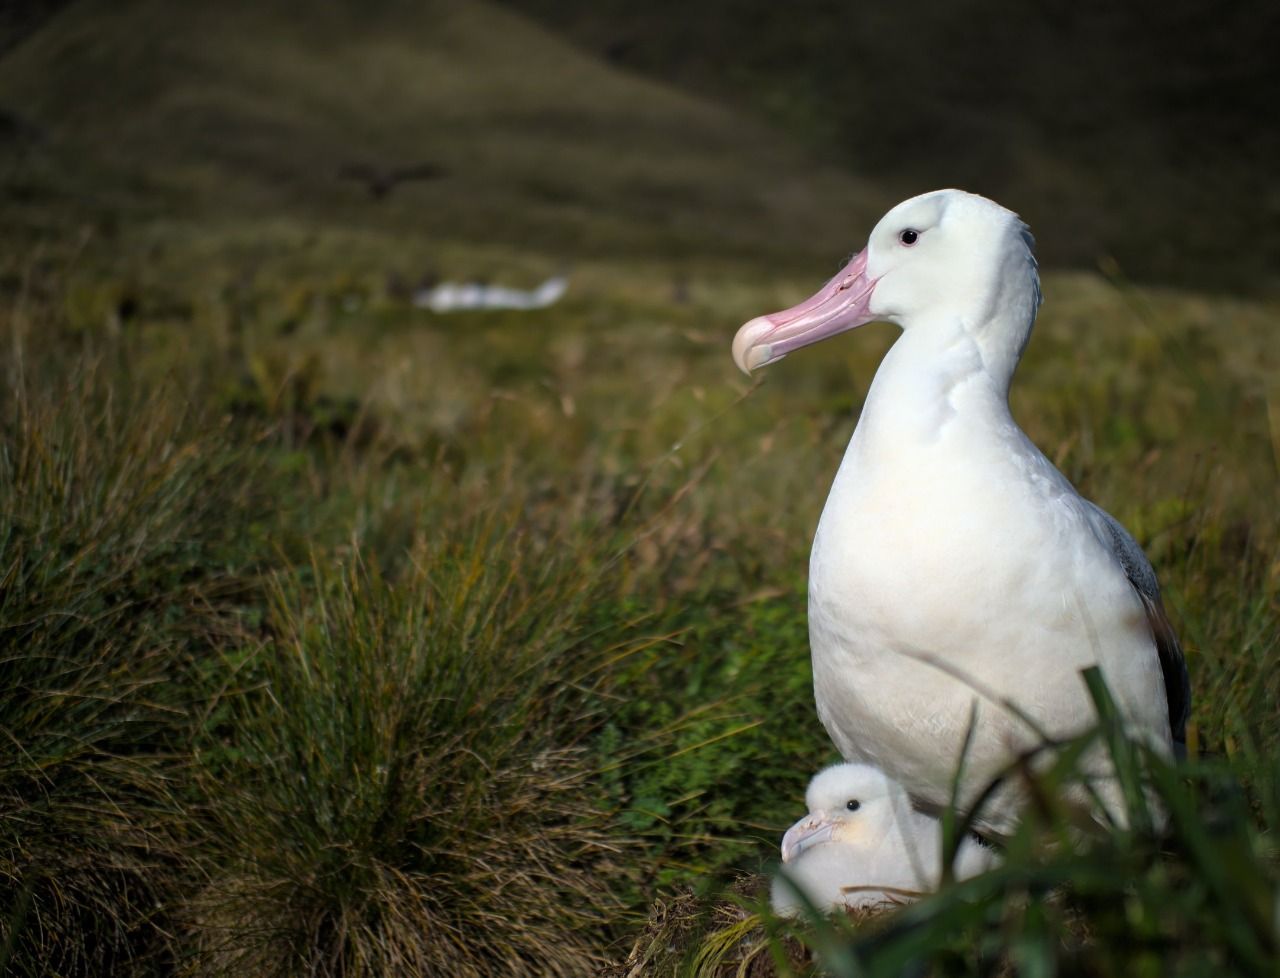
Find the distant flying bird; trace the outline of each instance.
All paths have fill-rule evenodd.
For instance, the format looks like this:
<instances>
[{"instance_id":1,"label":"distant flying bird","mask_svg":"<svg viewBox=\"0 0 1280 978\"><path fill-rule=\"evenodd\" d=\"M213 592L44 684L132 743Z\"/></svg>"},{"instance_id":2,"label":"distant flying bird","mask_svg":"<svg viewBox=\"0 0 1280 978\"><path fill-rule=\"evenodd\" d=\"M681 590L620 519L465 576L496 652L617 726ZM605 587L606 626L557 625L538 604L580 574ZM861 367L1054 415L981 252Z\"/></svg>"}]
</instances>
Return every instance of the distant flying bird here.
<instances>
[{"instance_id":1,"label":"distant flying bird","mask_svg":"<svg viewBox=\"0 0 1280 978\"><path fill-rule=\"evenodd\" d=\"M1014 422L1007 394L1042 298L1032 237L1017 215L991 201L956 189L905 200L879 221L864 248L810 300L743 325L733 341L733 360L747 373L824 338L878 319L903 329L877 371L823 511L812 548L809 581L809 627L818 715L844 758L879 765L922 805L945 807L970 724L975 721L958 799L966 806L1019 755L1051 740L1083 733L1097 721L1080 670L1097 664L1132 735L1164 753L1184 737L1191 695L1184 658L1162 605L1157 579L1141 548L1116 520L1079 494ZM1022 799L1009 782L980 813L983 828L998 833L1013 828ZM1119 795L1104 761L1090 764L1109 812L1120 814Z\"/></svg>"},{"instance_id":2,"label":"distant flying bird","mask_svg":"<svg viewBox=\"0 0 1280 978\"><path fill-rule=\"evenodd\" d=\"M400 184L405 182L434 180L446 175L446 171L436 164L428 162L396 168L387 168L366 164L347 164L341 167L338 173L339 178L361 182L374 199L381 200Z\"/></svg>"},{"instance_id":3,"label":"distant flying bird","mask_svg":"<svg viewBox=\"0 0 1280 978\"><path fill-rule=\"evenodd\" d=\"M813 778L806 793L807 815L787 830L781 845L783 865L771 888L771 906L781 916L796 916L805 907L797 889L814 909L824 912L839 907L865 909L908 902L937 888L942 875L942 830L940 821L914 810L906 792L874 766L846 763L827 768ZM958 848L953 869L958 880L985 872L999 861L995 851L967 838Z\"/></svg>"}]
</instances>

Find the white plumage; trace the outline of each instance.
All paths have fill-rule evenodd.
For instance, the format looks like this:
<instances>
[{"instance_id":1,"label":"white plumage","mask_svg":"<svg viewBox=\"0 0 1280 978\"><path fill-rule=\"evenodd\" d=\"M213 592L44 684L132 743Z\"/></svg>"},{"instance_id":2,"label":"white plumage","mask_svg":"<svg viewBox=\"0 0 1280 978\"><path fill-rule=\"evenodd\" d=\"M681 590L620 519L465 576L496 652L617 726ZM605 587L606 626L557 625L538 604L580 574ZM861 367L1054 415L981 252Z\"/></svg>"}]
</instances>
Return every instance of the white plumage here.
<instances>
[{"instance_id":1,"label":"white plumage","mask_svg":"<svg viewBox=\"0 0 1280 978\"><path fill-rule=\"evenodd\" d=\"M784 864L772 886L771 901L775 913L791 917L802 912L803 904L796 892L797 887L819 912L842 907L862 909L905 902L936 888L942 872L942 839L940 821L913 810L906 792L872 765L846 763L830 767L814 777L806 793L807 815L786 831L782 847ZM983 872L998 861L995 852L967 838L960 844L954 866L956 878L963 879Z\"/></svg>"},{"instance_id":2,"label":"white plumage","mask_svg":"<svg viewBox=\"0 0 1280 978\"><path fill-rule=\"evenodd\" d=\"M567 276L556 276L546 280L533 290L524 290L480 283L464 283L446 282L416 292L413 297L413 305L439 313L446 313L469 310L492 310L496 309L529 310L546 308L560 300L568 290Z\"/></svg>"},{"instance_id":3,"label":"white plumage","mask_svg":"<svg viewBox=\"0 0 1280 978\"><path fill-rule=\"evenodd\" d=\"M1184 732L1189 696L1184 660L1162 609L1154 574L1137 544L1115 520L1081 496L1017 426L1006 397L1042 297L1030 234L1015 214L984 198L949 189L913 198L892 209L875 227L865 248L814 297L789 310L750 321L734 337L734 359L748 372L829 335L878 319L896 323L903 332L880 365L822 514L811 553L809 593L810 637L818 714L844 758L879 765L921 803L945 806L973 709L977 717L959 800L966 805L1020 754L1042 742L1020 711L1054 739L1081 733L1096 720L1079 671L1098 664L1133 734L1165 752ZM1000 792L981 813L984 826L997 832L1011 829L1021 802L1015 790Z\"/></svg>"}]
</instances>

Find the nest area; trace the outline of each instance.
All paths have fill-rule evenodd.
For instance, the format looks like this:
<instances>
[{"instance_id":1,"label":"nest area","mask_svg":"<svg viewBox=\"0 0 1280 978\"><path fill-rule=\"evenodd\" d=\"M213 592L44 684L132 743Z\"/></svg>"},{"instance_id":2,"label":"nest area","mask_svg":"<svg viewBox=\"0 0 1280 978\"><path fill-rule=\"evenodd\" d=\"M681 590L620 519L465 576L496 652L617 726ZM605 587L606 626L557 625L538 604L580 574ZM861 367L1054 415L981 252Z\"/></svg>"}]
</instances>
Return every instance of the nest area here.
<instances>
[{"instance_id":1,"label":"nest area","mask_svg":"<svg viewBox=\"0 0 1280 978\"><path fill-rule=\"evenodd\" d=\"M819 967L812 949L793 932L801 925L778 921L762 910L767 904L769 879L759 875L741 875L721 899L709 904L689 890L653 903L646 923L625 959L604 972L601 978L676 978L775 978L813 974ZM850 923L859 928L871 928L897 908L883 906L845 911Z\"/></svg>"}]
</instances>

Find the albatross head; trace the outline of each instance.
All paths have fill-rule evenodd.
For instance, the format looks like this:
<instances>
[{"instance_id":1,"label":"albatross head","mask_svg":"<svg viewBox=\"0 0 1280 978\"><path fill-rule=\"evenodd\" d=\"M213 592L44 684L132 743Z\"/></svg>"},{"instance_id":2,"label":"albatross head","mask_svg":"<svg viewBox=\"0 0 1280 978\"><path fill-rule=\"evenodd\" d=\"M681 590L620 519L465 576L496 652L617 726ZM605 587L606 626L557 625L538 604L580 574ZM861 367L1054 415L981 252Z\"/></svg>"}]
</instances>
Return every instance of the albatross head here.
<instances>
[{"instance_id":1,"label":"albatross head","mask_svg":"<svg viewBox=\"0 0 1280 978\"><path fill-rule=\"evenodd\" d=\"M1009 361L1010 373L1025 345L1041 295L1030 233L1016 214L983 197L956 190L941 190L915 197L897 205L878 222L864 248L814 296L792 308L751 320L738 331L733 343L733 359L745 373L778 360L791 351L871 321L891 321L905 330L939 321L958 323Z\"/></svg>"},{"instance_id":2,"label":"albatross head","mask_svg":"<svg viewBox=\"0 0 1280 978\"><path fill-rule=\"evenodd\" d=\"M842 763L825 769L813 778L806 792L807 815L790 827L784 835L781 847L782 862L791 863L807 850L824 843L844 843L874 848L898 811L910 811L910 803L904 791L877 768L866 764Z\"/></svg>"}]
</instances>

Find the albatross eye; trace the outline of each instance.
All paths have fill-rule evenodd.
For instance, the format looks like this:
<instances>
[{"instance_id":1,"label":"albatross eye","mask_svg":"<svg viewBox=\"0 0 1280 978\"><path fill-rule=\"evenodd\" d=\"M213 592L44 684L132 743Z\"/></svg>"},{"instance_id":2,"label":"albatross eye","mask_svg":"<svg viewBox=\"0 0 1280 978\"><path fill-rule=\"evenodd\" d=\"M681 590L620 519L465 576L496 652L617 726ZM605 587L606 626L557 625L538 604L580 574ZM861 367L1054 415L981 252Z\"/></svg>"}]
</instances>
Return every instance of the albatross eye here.
<instances>
[{"instance_id":1,"label":"albatross eye","mask_svg":"<svg viewBox=\"0 0 1280 978\"><path fill-rule=\"evenodd\" d=\"M909 247L915 244L919 237L919 232L911 228L907 228L900 232L899 239L902 244Z\"/></svg>"},{"instance_id":2,"label":"albatross eye","mask_svg":"<svg viewBox=\"0 0 1280 978\"><path fill-rule=\"evenodd\" d=\"M846 807L850 812L857 811L860 807L860 803L857 799L852 799L847 802Z\"/></svg>"}]
</instances>

